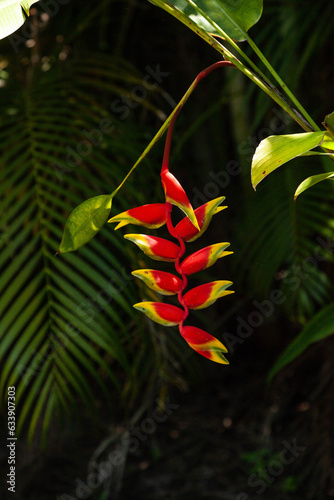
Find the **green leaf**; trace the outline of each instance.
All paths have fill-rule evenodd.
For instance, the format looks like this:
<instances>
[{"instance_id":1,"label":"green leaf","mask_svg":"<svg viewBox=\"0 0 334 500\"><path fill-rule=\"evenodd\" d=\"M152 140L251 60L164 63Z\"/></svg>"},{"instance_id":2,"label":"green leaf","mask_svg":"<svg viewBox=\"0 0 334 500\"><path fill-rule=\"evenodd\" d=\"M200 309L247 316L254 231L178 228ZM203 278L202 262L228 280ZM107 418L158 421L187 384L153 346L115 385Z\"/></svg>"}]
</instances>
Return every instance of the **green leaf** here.
<instances>
[{"instance_id":1,"label":"green leaf","mask_svg":"<svg viewBox=\"0 0 334 500\"><path fill-rule=\"evenodd\" d=\"M333 118L327 122L326 123L327 116L324 123L324 124L328 131L325 135L323 141L321 145L322 149L329 152L334 153L334 122L333 124L330 122L334 121L334 118ZM327 115L330 116L332 115Z\"/></svg>"},{"instance_id":2,"label":"green leaf","mask_svg":"<svg viewBox=\"0 0 334 500\"><path fill-rule=\"evenodd\" d=\"M273 378L276 373L286 365L298 357L308 346L329 336L334 333L334 302L320 311L306 326L299 335L288 347L283 353L275 364L269 374L269 381Z\"/></svg>"},{"instance_id":3,"label":"green leaf","mask_svg":"<svg viewBox=\"0 0 334 500\"><path fill-rule=\"evenodd\" d=\"M254 189L265 177L285 163L296 157L301 155L320 145L324 139L325 133L323 130L318 132L310 132L297 134L270 136L262 141L257 148L253 157L251 171L251 178Z\"/></svg>"},{"instance_id":4,"label":"green leaf","mask_svg":"<svg viewBox=\"0 0 334 500\"><path fill-rule=\"evenodd\" d=\"M217 35L224 36L224 32L230 37L238 41L245 40L247 37L246 33L261 17L263 6L263 0L201 0L197 1L189 0L175 0L159 2L151 0L156 5L163 3L181 11L190 19L201 28L210 33Z\"/></svg>"},{"instance_id":5,"label":"green leaf","mask_svg":"<svg viewBox=\"0 0 334 500\"><path fill-rule=\"evenodd\" d=\"M331 136L331 137L333 141L334 135L334 112L333 112L325 116L324 125L328 131Z\"/></svg>"},{"instance_id":6,"label":"green leaf","mask_svg":"<svg viewBox=\"0 0 334 500\"><path fill-rule=\"evenodd\" d=\"M330 179L334 179L334 172L327 172L325 173L320 174L312 176L311 176L306 179L300 184L295 192L294 196L294 200L295 199L302 193L311 187L320 182L324 180Z\"/></svg>"},{"instance_id":7,"label":"green leaf","mask_svg":"<svg viewBox=\"0 0 334 500\"><path fill-rule=\"evenodd\" d=\"M29 16L29 9L32 4L36 3L40 0L0 0L0 39L4 38L12 33L22 26L27 16Z\"/></svg>"},{"instance_id":8,"label":"green leaf","mask_svg":"<svg viewBox=\"0 0 334 500\"><path fill-rule=\"evenodd\" d=\"M74 251L83 246L92 239L108 220L111 208L112 200L111 195L100 195L88 199L75 208L70 215L66 222L62 240L57 253L62 253Z\"/></svg>"}]
</instances>

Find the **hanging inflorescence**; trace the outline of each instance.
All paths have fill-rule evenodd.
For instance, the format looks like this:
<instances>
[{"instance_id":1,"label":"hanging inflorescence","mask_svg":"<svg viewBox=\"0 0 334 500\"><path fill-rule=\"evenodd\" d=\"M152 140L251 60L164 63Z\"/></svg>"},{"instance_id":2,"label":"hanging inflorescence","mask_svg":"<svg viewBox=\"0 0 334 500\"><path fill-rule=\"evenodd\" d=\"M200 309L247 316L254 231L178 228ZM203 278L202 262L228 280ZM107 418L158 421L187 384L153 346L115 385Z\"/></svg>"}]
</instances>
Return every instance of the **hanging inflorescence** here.
<instances>
[{"instance_id":1,"label":"hanging inflorescence","mask_svg":"<svg viewBox=\"0 0 334 500\"><path fill-rule=\"evenodd\" d=\"M186 290L189 276L208 268L221 258L232 253L226 250L230 244L226 242L213 244L183 258L186 248L185 244L194 241L204 233L210 223L213 216L227 207L220 206L226 197L220 197L206 203L194 210L181 184L169 170L169 158L173 129L180 107L175 114L170 124L167 135L161 174L161 180L165 195L165 202L145 205L131 209L111 218L108 222L118 222L117 229L128 224L143 226L150 229L156 229L166 224L169 233L177 242L154 236L143 234L128 234L124 237L136 244L146 255L155 260L174 263L175 270L178 275L152 269L145 269L137 270L132 273L135 277L140 278L148 287L162 295L177 295L180 307L162 302L140 302L133 306L141 311L154 321L165 326L178 326L181 335L193 350L215 362L223 364L229 364L224 355L227 351L226 347L217 339L202 329L184 324L189 315L189 310L203 309L214 303L217 299L234 292L227 289L233 282L224 280L214 281ZM171 214L173 205L178 207L185 213L185 217L174 227L171 218ZM197 77L197 82L218 66L232 65L226 61L222 61L211 66Z\"/></svg>"}]
</instances>

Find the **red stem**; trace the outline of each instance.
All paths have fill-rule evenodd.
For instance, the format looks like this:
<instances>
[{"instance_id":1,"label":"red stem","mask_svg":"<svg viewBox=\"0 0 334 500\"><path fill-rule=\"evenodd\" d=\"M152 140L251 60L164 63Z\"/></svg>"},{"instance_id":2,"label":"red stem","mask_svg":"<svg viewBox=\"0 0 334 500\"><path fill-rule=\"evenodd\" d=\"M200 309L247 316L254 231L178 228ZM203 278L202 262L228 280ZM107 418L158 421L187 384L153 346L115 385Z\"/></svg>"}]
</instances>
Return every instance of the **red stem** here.
<instances>
[{"instance_id":1,"label":"red stem","mask_svg":"<svg viewBox=\"0 0 334 500\"><path fill-rule=\"evenodd\" d=\"M178 300L184 310L184 314L182 320L179 325L179 330L182 335L183 324L189 314L189 310L183 298L183 292L187 285L188 281L186 276L182 271L180 264L180 260L185 252L185 242L182 240L172 224L171 217L172 204L170 202L166 202L167 212L167 227L169 232L174 238L178 240L180 246L180 250L177 258L175 262L175 269L181 277L183 282L182 287L178 295ZM162 165L161 174L169 172L169 163L171 144L175 122L186 100L180 102L170 123L167 134ZM201 80L211 73L214 70L220 67L230 66L235 67L230 61L219 61L200 72L191 86L192 90L194 90Z\"/></svg>"},{"instance_id":2,"label":"red stem","mask_svg":"<svg viewBox=\"0 0 334 500\"><path fill-rule=\"evenodd\" d=\"M169 171L169 161L171 145L172 138L175 122L184 104L185 103L181 101L176 109L175 113L170 123L167 133L163 159L161 173ZM199 73L192 84L193 90L195 89L202 79L209 75L212 71L220 67L230 66L235 67L234 64L228 61L218 61L205 69Z\"/></svg>"}]
</instances>

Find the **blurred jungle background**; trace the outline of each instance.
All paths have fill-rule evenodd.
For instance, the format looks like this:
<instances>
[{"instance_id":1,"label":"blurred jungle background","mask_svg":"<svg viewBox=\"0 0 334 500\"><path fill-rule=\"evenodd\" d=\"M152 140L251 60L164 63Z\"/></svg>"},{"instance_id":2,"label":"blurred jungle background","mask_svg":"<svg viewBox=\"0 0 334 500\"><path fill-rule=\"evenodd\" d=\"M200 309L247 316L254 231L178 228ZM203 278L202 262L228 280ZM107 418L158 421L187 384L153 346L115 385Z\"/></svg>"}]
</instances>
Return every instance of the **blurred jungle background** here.
<instances>
[{"instance_id":1,"label":"blurred jungle background","mask_svg":"<svg viewBox=\"0 0 334 500\"><path fill-rule=\"evenodd\" d=\"M242 500L323 499L334 497L334 341L332 335L312 344L268 381L268 376L283 350L324 310L327 323L333 315L334 184L330 181L318 184L293 202L293 192L304 177L332 168L330 159L300 158L271 175L254 193L250 181L250 160L257 144L267 135L302 132L283 111L239 72L219 69L204 80L191 97L176 122L170 170L179 178L195 207L217 196L225 196L228 209L215 217L204 238L207 244L229 240L234 254L203 273L201 278L233 280L235 293L196 315L197 324L223 341L229 349L230 366L216 365L190 351L175 328L160 328L135 311L131 306L149 293L131 277L131 270L153 265L108 225L85 247L76 252L55 257L67 216L79 203L92 196L113 192L200 71L219 59L218 54L178 21L144 0L56 1L36 3L25 26L0 43L0 268L2 441L7 437L7 386L16 386L17 424L16 498L28 500L117 499L173 500L202 499ZM263 16L249 32L266 56L318 124L333 110L333 3L325 0L265 0ZM112 215L141 204L164 201L159 176L163 147L161 140L114 199ZM3 478L7 474L7 450L5 445L0 456ZM8 493L5 481L1 485L3 499Z\"/></svg>"}]
</instances>

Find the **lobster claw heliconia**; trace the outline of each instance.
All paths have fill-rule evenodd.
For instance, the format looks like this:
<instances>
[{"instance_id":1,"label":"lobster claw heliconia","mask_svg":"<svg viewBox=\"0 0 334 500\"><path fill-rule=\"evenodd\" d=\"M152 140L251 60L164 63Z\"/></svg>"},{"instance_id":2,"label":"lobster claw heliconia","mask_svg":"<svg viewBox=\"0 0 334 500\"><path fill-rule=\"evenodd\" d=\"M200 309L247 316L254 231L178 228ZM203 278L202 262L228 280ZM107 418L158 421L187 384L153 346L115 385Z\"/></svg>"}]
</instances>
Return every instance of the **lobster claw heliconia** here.
<instances>
[{"instance_id":1,"label":"lobster claw heliconia","mask_svg":"<svg viewBox=\"0 0 334 500\"><path fill-rule=\"evenodd\" d=\"M180 248L179 246L172 242L163 238L141 234L130 234L123 236L127 239L131 241L137 245L146 255L155 260L171 262L175 262L179 254Z\"/></svg>"},{"instance_id":2,"label":"lobster claw heliconia","mask_svg":"<svg viewBox=\"0 0 334 500\"><path fill-rule=\"evenodd\" d=\"M203 330L199 328L191 326L185 326L179 330L181 334L190 347L203 356L215 362L222 364L229 364L228 360L227 360L223 354L228 352L225 346L217 339L210 334Z\"/></svg>"},{"instance_id":3,"label":"lobster claw heliconia","mask_svg":"<svg viewBox=\"0 0 334 500\"><path fill-rule=\"evenodd\" d=\"M194 211L200 230L197 229L192 223L188 217L184 217L176 226L175 229L184 242L190 242L194 241L204 233L208 227L210 223L213 216L219 212L227 208L227 206L218 206L225 200L224 196L212 200L199 207Z\"/></svg>"},{"instance_id":4,"label":"lobster claw heliconia","mask_svg":"<svg viewBox=\"0 0 334 500\"><path fill-rule=\"evenodd\" d=\"M115 227L115 231L116 230L128 224L132 224L146 227L150 229L155 229L160 227L166 223L167 215L166 203L157 203L155 204L148 204L131 209L111 218L108 222L111 223L116 222L120 223Z\"/></svg>"},{"instance_id":5,"label":"lobster claw heliconia","mask_svg":"<svg viewBox=\"0 0 334 500\"><path fill-rule=\"evenodd\" d=\"M159 271L151 269L142 269L131 272L133 273L131 274L140 279L151 289L163 295L174 295L179 293L182 289L183 281L175 275L163 271Z\"/></svg>"},{"instance_id":6,"label":"lobster claw heliconia","mask_svg":"<svg viewBox=\"0 0 334 500\"><path fill-rule=\"evenodd\" d=\"M198 231L200 230L195 213L191 204L183 188L175 176L168 171L167 171L161 173L161 178L162 184L164 189L166 202L168 202L179 207L186 215Z\"/></svg>"},{"instance_id":7,"label":"lobster claw heliconia","mask_svg":"<svg viewBox=\"0 0 334 500\"><path fill-rule=\"evenodd\" d=\"M226 290L233 283L230 281L226 281L222 280L220 281L216 281L200 285L188 291L183 297L186 306L190 309L203 309L213 304L217 299L230 294L234 293L234 291Z\"/></svg>"},{"instance_id":8,"label":"lobster claw heliconia","mask_svg":"<svg viewBox=\"0 0 334 500\"><path fill-rule=\"evenodd\" d=\"M203 309L210 306L218 299L234 292L226 289L232 285L231 281L219 280L203 284L185 291L188 283L188 277L213 265L219 259L232 253L226 250L230 243L224 242L207 246L183 258L186 243L194 241L206 231L214 215L228 207L220 206L225 199L223 196L210 201L194 210L183 188L179 182L163 163L163 167L161 171L161 180L165 196L165 203L148 204L131 209L111 218L109 222L118 223L115 229L131 224L142 226L152 229L156 229L166 224L168 232L176 241L144 234L128 234L124 237L136 244L150 259L173 263L177 276L172 273L151 269L142 269L131 272L134 276L140 279L153 291L166 296L176 295L180 307L163 302L142 301L133 306L153 321L164 326L178 326L181 335L191 348L201 355L215 362L222 364L229 364L224 355L227 351L226 347L217 339L198 327L184 325L190 310ZM171 217L171 213L173 204L185 212L185 217L174 227Z\"/></svg>"},{"instance_id":9,"label":"lobster claw heliconia","mask_svg":"<svg viewBox=\"0 0 334 500\"><path fill-rule=\"evenodd\" d=\"M174 326L179 325L182 321L184 317L184 311L178 307L169 304L157 302L141 302L133 305L133 307L139 310L148 316L152 320L156 322L165 326Z\"/></svg>"},{"instance_id":10,"label":"lobster claw heliconia","mask_svg":"<svg viewBox=\"0 0 334 500\"><path fill-rule=\"evenodd\" d=\"M233 253L232 252L224 250L230 245L229 242L219 243L205 247L190 255L182 261L181 266L182 272L186 275L190 275L208 268L212 266L218 259Z\"/></svg>"}]
</instances>

